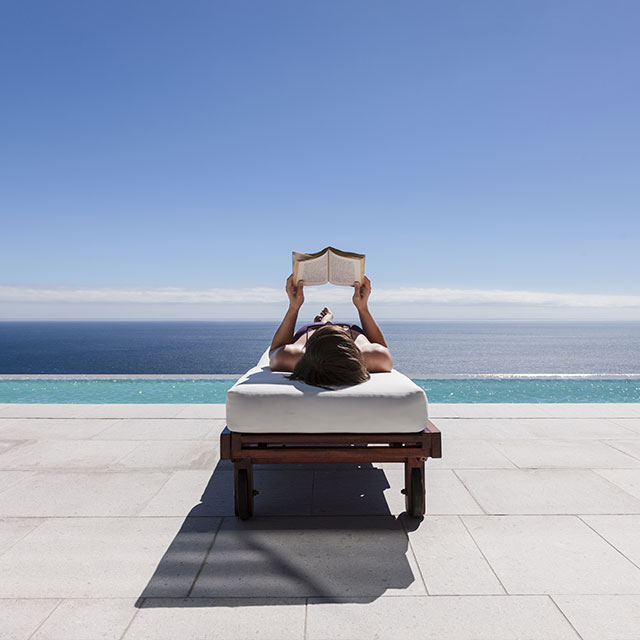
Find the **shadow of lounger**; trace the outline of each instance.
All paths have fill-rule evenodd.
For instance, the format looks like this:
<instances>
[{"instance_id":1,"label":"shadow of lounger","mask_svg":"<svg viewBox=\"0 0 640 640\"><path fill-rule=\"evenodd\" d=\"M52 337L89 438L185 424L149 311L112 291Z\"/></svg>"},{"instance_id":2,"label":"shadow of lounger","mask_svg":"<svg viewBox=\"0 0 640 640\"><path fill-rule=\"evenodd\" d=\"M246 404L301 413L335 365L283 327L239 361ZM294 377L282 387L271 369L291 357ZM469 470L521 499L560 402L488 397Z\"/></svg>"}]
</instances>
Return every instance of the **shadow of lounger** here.
<instances>
[{"instance_id":1,"label":"shadow of lounger","mask_svg":"<svg viewBox=\"0 0 640 640\"><path fill-rule=\"evenodd\" d=\"M261 489L260 474L271 474L270 483L288 483L292 489L271 498L269 491L264 491L256 501L256 518L242 522L233 515L232 472L229 466L223 462L218 464L198 505L193 507L154 572L135 606L164 607L189 606L182 598L214 598L206 601L206 606L216 606L216 598L253 598L264 604L277 603L280 597L317 597L362 600L375 600L389 589L407 589L416 580L407 559L408 540L403 523L391 514L383 494L388 485L384 472L369 465L314 465L312 469L322 469L325 483L328 471L336 470L335 479L329 481L349 505L359 505L353 512L365 515L332 515L331 506L336 507L333 513L344 513L335 494L329 503L308 506L308 514L259 517L260 513L296 513L301 493L295 489L308 482L309 467L274 471L258 467L256 473L256 487ZM419 521L407 519L404 526L418 527ZM330 493L325 486L320 494L320 503Z\"/></svg>"}]
</instances>

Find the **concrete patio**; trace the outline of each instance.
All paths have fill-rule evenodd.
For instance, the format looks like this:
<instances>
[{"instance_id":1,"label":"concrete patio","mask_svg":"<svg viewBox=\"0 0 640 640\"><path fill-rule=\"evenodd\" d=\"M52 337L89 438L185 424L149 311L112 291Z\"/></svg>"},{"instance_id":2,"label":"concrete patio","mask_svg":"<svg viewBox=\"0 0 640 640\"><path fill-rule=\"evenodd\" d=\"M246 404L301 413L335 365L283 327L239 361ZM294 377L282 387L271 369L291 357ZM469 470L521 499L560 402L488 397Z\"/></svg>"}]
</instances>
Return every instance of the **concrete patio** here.
<instances>
[{"instance_id":1,"label":"concrete patio","mask_svg":"<svg viewBox=\"0 0 640 640\"><path fill-rule=\"evenodd\" d=\"M430 405L431 418L443 433L443 459L427 462L427 515L421 523L405 517L401 465L259 467L256 473L256 517L243 523L233 516L231 466L218 460L218 435L224 424L224 405L33 405L0 404L0 639L73 640L254 638L314 640L358 639L532 639L637 640L640 636L640 404L506 404Z\"/></svg>"}]
</instances>

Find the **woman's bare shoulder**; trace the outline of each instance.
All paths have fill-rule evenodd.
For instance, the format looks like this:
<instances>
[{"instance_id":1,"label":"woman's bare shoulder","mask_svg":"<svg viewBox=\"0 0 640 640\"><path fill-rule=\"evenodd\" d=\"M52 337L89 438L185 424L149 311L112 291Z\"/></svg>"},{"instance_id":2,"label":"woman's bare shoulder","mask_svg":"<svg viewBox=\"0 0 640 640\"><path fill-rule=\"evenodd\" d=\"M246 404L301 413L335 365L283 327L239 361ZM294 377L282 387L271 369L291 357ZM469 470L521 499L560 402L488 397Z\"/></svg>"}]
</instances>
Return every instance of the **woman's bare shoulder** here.
<instances>
[{"instance_id":1,"label":"woman's bare shoulder","mask_svg":"<svg viewBox=\"0 0 640 640\"><path fill-rule=\"evenodd\" d=\"M368 372L373 373L390 372L393 368L393 360L390 352L388 348L379 344L370 342L360 346Z\"/></svg>"},{"instance_id":2,"label":"woman's bare shoulder","mask_svg":"<svg viewBox=\"0 0 640 640\"><path fill-rule=\"evenodd\" d=\"M270 351L270 368L275 371L286 371L291 372L304 353L304 349L298 345L294 344L287 344Z\"/></svg>"}]
</instances>

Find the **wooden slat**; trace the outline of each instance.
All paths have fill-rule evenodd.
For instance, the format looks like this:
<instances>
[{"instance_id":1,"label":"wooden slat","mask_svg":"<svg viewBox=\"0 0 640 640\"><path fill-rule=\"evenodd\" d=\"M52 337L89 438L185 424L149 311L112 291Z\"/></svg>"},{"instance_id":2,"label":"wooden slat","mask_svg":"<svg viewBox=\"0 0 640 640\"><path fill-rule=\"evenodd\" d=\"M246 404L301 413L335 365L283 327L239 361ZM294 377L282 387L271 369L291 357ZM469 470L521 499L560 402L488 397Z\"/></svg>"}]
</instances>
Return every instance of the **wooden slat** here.
<instances>
[{"instance_id":1,"label":"wooden slat","mask_svg":"<svg viewBox=\"0 0 640 640\"><path fill-rule=\"evenodd\" d=\"M429 420L424 430L417 433L378 433L374 434L352 433L307 434L293 433L246 433L232 432L225 428L221 435L220 445L222 459L245 460L268 463L320 462L387 462L402 461L410 457L441 457L441 433ZM386 446L361 446L363 445L388 445Z\"/></svg>"},{"instance_id":2,"label":"wooden slat","mask_svg":"<svg viewBox=\"0 0 640 640\"><path fill-rule=\"evenodd\" d=\"M430 437L430 457L435 458L442 458L441 434L440 430L428 419L424 434L428 433Z\"/></svg>"},{"instance_id":3,"label":"wooden slat","mask_svg":"<svg viewBox=\"0 0 640 640\"><path fill-rule=\"evenodd\" d=\"M220 455L221 459L226 460L231 459L231 434L227 431L220 434Z\"/></svg>"},{"instance_id":4,"label":"wooden slat","mask_svg":"<svg viewBox=\"0 0 640 640\"><path fill-rule=\"evenodd\" d=\"M371 434L355 433L239 433L242 444L256 444L260 443L277 444L337 444L341 445L352 444L399 444L418 443L422 442L425 431L414 433L375 433Z\"/></svg>"},{"instance_id":5,"label":"wooden slat","mask_svg":"<svg viewBox=\"0 0 640 640\"><path fill-rule=\"evenodd\" d=\"M418 448L365 447L361 448L350 447L340 448L298 447L290 446L281 448L271 447L263 449L254 448L250 449L243 449L237 456L232 453L232 460L250 459L254 463L294 463L317 462L323 463L356 462L401 462L410 457L414 458L421 457L428 458L428 452Z\"/></svg>"},{"instance_id":6,"label":"wooden slat","mask_svg":"<svg viewBox=\"0 0 640 640\"><path fill-rule=\"evenodd\" d=\"M237 460L242 448L241 434L235 432L231 432L231 457L235 460L236 458Z\"/></svg>"}]
</instances>

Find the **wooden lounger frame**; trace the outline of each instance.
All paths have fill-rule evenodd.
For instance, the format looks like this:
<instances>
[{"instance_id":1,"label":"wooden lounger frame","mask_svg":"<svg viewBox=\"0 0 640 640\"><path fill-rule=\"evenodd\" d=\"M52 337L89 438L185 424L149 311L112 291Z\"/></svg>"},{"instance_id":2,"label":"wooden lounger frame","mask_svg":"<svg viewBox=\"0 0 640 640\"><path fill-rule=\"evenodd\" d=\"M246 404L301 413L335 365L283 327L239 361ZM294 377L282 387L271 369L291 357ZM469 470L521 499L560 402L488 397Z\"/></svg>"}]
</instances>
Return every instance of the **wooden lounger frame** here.
<instances>
[{"instance_id":1,"label":"wooden lounger frame","mask_svg":"<svg viewBox=\"0 0 640 640\"><path fill-rule=\"evenodd\" d=\"M253 514L253 500L255 493L253 486L253 463L267 464L316 463L349 463L404 462L405 470L405 501L407 513L415 517L420 517L425 514L426 496L424 464L427 458L441 458L441 433L429 419L423 431L412 433L251 433L232 432L226 427L220 436L221 458L231 460L234 466L234 492L235 514L245 520Z\"/></svg>"}]
</instances>

